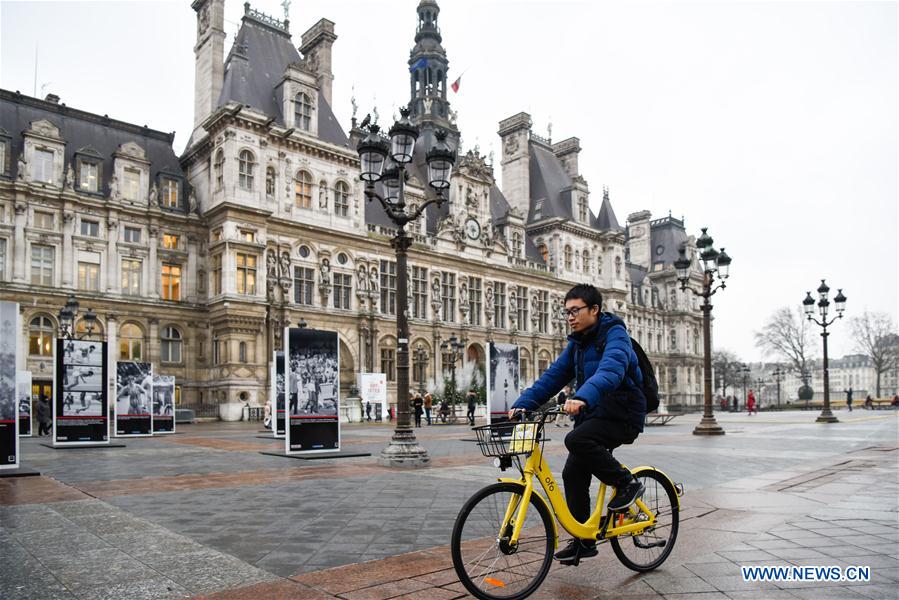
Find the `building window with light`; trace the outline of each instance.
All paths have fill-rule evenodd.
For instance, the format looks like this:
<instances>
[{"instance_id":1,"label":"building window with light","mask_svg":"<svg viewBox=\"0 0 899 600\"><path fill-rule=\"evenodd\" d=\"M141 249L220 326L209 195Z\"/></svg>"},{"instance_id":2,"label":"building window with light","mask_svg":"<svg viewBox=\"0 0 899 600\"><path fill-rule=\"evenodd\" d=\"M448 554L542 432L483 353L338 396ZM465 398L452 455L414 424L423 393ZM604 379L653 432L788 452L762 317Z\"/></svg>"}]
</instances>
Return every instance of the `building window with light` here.
<instances>
[{"instance_id":1,"label":"building window with light","mask_svg":"<svg viewBox=\"0 0 899 600\"><path fill-rule=\"evenodd\" d=\"M79 190L92 193L99 193L100 167L100 163L86 160L78 158L78 184Z\"/></svg>"},{"instance_id":2,"label":"building window with light","mask_svg":"<svg viewBox=\"0 0 899 600\"><path fill-rule=\"evenodd\" d=\"M211 275L212 279L212 291L213 295L218 295L222 293L222 254L217 254L212 257Z\"/></svg>"},{"instance_id":3,"label":"building window with light","mask_svg":"<svg viewBox=\"0 0 899 600\"><path fill-rule=\"evenodd\" d=\"M526 331L529 329L529 317L528 294L528 288L524 286L517 286L517 317L519 330Z\"/></svg>"},{"instance_id":4,"label":"building window with light","mask_svg":"<svg viewBox=\"0 0 899 600\"><path fill-rule=\"evenodd\" d=\"M180 301L181 297L180 293L181 289L181 266L167 263L163 263L161 276L162 290L162 299L172 301Z\"/></svg>"},{"instance_id":5,"label":"building window with light","mask_svg":"<svg viewBox=\"0 0 899 600\"><path fill-rule=\"evenodd\" d=\"M334 193L335 200L334 211L336 215L344 217L348 216L349 210L349 187L344 181L338 181L335 186Z\"/></svg>"},{"instance_id":6,"label":"building window with light","mask_svg":"<svg viewBox=\"0 0 899 600\"><path fill-rule=\"evenodd\" d=\"M396 358L395 355L395 350L391 348L382 348L380 351L381 367L381 371L386 375L386 379L388 382L396 380L395 367Z\"/></svg>"},{"instance_id":7,"label":"building window with light","mask_svg":"<svg viewBox=\"0 0 899 600\"><path fill-rule=\"evenodd\" d=\"M309 95L301 92L295 96L294 103L294 115L295 127L304 131L311 131L311 122L313 111L313 106Z\"/></svg>"},{"instance_id":8,"label":"building window with light","mask_svg":"<svg viewBox=\"0 0 899 600\"><path fill-rule=\"evenodd\" d=\"M100 279L99 274L100 266L98 263L78 261L78 289L85 291L99 291L99 285Z\"/></svg>"},{"instance_id":9,"label":"building window with light","mask_svg":"<svg viewBox=\"0 0 899 600\"><path fill-rule=\"evenodd\" d=\"M162 247L165 249L171 249L173 250L178 249L179 241L179 235L168 233L164 233L162 239Z\"/></svg>"},{"instance_id":10,"label":"building window with light","mask_svg":"<svg viewBox=\"0 0 899 600\"><path fill-rule=\"evenodd\" d=\"M32 319L29 326L29 355L34 356L53 356L53 340L55 336L55 328L51 319L45 316L39 316Z\"/></svg>"},{"instance_id":11,"label":"building window with light","mask_svg":"<svg viewBox=\"0 0 899 600\"><path fill-rule=\"evenodd\" d=\"M176 180L168 178L162 178L162 206L166 208L177 208L179 205L179 182Z\"/></svg>"},{"instance_id":12,"label":"building window with light","mask_svg":"<svg viewBox=\"0 0 899 600\"><path fill-rule=\"evenodd\" d=\"M161 337L160 353L162 362L173 363L180 363L182 351L182 336L179 330L173 326L168 326L163 329Z\"/></svg>"},{"instance_id":13,"label":"building window with light","mask_svg":"<svg viewBox=\"0 0 899 600\"><path fill-rule=\"evenodd\" d=\"M247 191L253 191L254 187L254 183L255 159L252 153L248 150L244 150L240 152L238 162L239 172L239 176L238 180L240 188Z\"/></svg>"},{"instance_id":14,"label":"building window with light","mask_svg":"<svg viewBox=\"0 0 899 600\"><path fill-rule=\"evenodd\" d=\"M295 181L295 200L297 208L311 209L312 205L312 176L307 172L302 170L297 173Z\"/></svg>"},{"instance_id":15,"label":"building window with light","mask_svg":"<svg viewBox=\"0 0 899 600\"><path fill-rule=\"evenodd\" d=\"M122 259L122 293L126 295L137 296L141 295L141 286L142 264L141 260L129 259Z\"/></svg>"},{"instance_id":16,"label":"building window with light","mask_svg":"<svg viewBox=\"0 0 899 600\"><path fill-rule=\"evenodd\" d=\"M236 258L237 260L237 293L247 295L255 295L256 291L256 281L257 257L254 255L238 253Z\"/></svg>"},{"instance_id":17,"label":"building window with light","mask_svg":"<svg viewBox=\"0 0 899 600\"><path fill-rule=\"evenodd\" d=\"M380 260L380 312L383 314L396 315L396 262L392 261Z\"/></svg>"},{"instance_id":18,"label":"building window with light","mask_svg":"<svg viewBox=\"0 0 899 600\"><path fill-rule=\"evenodd\" d=\"M39 245L32 245L31 250L31 284L36 285L49 286L53 285L54 274L55 248L51 246Z\"/></svg>"},{"instance_id":19,"label":"building window with light","mask_svg":"<svg viewBox=\"0 0 899 600\"><path fill-rule=\"evenodd\" d=\"M133 323L126 323L121 328L119 332L119 359L124 361L141 360L143 356L142 348L143 344L143 332L140 327Z\"/></svg>"}]
</instances>

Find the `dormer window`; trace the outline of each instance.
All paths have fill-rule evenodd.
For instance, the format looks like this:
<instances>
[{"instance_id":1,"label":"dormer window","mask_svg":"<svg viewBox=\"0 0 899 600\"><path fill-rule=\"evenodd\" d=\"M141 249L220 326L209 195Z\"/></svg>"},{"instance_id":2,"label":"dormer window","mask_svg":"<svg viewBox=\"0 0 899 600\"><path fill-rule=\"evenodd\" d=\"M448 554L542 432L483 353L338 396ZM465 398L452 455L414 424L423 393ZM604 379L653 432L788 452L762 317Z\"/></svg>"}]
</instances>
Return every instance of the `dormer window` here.
<instances>
[{"instance_id":1,"label":"dormer window","mask_svg":"<svg viewBox=\"0 0 899 600\"><path fill-rule=\"evenodd\" d=\"M162 206L165 208L179 208L179 183L177 180L169 178L162 178Z\"/></svg>"},{"instance_id":2,"label":"dormer window","mask_svg":"<svg viewBox=\"0 0 899 600\"><path fill-rule=\"evenodd\" d=\"M217 153L215 158L214 167L215 186L215 190L221 190L223 187L224 154L220 148Z\"/></svg>"},{"instance_id":3,"label":"dormer window","mask_svg":"<svg viewBox=\"0 0 899 600\"><path fill-rule=\"evenodd\" d=\"M301 92L295 96L294 107L294 126L304 131L311 131L311 122L313 107L309 94Z\"/></svg>"},{"instance_id":4,"label":"dormer window","mask_svg":"<svg viewBox=\"0 0 899 600\"><path fill-rule=\"evenodd\" d=\"M511 237L512 255L513 257L520 258L522 253L522 235L518 232L514 232Z\"/></svg>"},{"instance_id":5,"label":"dormer window","mask_svg":"<svg viewBox=\"0 0 899 600\"><path fill-rule=\"evenodd\" d=\"M35 149L34 154L34 167L32 174L34 181L53 184L54 160L54 152L51 150Z\"/></svg>"},{"instance_id":6,"label":"dormer window","mask_svg":"<svg viewBox=\"0 0 899 600\"><path fill-rule=\"evenodd\" d=\"M11 141L5 130L0 129L0 176L10 176L11 172Z\"/></svg>"},{"instance_id":7,"label":"dormer window","mask_svg":"<svg viewBox=\"0 0 899 600\"><path fill-rule=\"evenodd\" d=\"M99 190L99 181L100 167L99 163L95 163L80 159L78 168L79 174L79 189L86 192L97 193Z\"/></svg>"},{"instance_id":8,"label":"dormer window","mask_svg":"<svg viewBox=\"0 0 899 600\"><path fill-rule=\"evenodd\" d=\"M124 198L129 201L137 201L139 197L140 187L140 171L133 169L125 168L123 172L123 181L122 190Z\"/></svg>"},{"instance_id":9,"label":"dormer window","mask_svg":"<svg viewBox=\"0 0 899 600\"><path fill-rule=\"evenodd\" d=\"M588 205L587 200L584 196L580 196L577 201L578 207L578 217L579 221L586 223L588 220Z\"/></svg>"}]
</instances>

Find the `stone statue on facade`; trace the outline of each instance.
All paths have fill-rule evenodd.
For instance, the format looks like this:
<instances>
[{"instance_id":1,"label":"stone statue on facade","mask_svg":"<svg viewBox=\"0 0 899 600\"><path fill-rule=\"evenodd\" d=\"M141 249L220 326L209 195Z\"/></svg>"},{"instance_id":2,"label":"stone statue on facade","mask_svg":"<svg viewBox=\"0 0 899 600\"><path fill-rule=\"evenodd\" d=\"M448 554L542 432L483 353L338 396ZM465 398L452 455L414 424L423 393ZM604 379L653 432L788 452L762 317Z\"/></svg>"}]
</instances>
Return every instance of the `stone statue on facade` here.
<instances>
[{"instance_id":1,"label":"stone statue on facade","mask_svg":"<svg viewBox=\"0 0 899 600\"><path fill-rule=\"evenodd\" d=\"M380 291L379 277L378 270L373 267L369 273L369 291L376 297L379 295Z\"/></svg>"},{"instance_id":2,"label":"stone statue on facade","mask_svg":"<svg viewBox=\"0 0 899 600\"><path fill-rule=\"evenodd\" d=\"M24 158L25 157L20 155L18 159L17 168L17 179L21 181L25 181L28 173L27 164Z\"/></svg>"},{"instance_id":3,"label":"stone statue on facade","mask_svg":"<svg viewBox=\"0 0 899 600\"><path fill-rule=\"evenodd\" d=\"M517 329L518 316L518 312L517 297L515 294L510 294L508 302L509 311L508 318L509 316L510 327L513 331Z\"/></svg>"},{"instance_id":4,"label":"stone statue on facade","mask_svg":"<svg viewBox=\"0 0 899 600\"><path fill-rule=\"evenodd\" d=\"M327 189L325 185L319 185L319 208L325 210L328 208Z\"/></svg>"},{"instance_id":5,"label":"stone statue on facade","mask_svg":"<svg viewBox=\"0 0 899 600\"><path fill-rule=\"evenodd\" d=\"M191 186L188 196L188 209L190 213L198 213L198 203L195 190Z\"/></svg>"},{"instance_id":6,"label":"stone statue on facade","mask_svg":"<svg viewBox=\"0 0 899 600\"><path fill-rule=\"evenodd\" d=\"M75 179L74 170L73 166L71 164L67 167L64 181L64 185L65 189L70 190L74 190L74 183Z\"/></svg>"},{"instance_id":7,"label":"stone statue on facade","mask_svg":"<svg viewBox=\"0 0 899 600\"><path fill-rule=\"evenodd\" d=\"M291 276L291 260L289 252L285 251L281 253L279 263L279 275L283 286L286 281L288 287L290 286Z\"/></svg>"},{"instance_id":8,"label":"stone statue on facade","mask_svg":"<svg viewBox=\"0 0 899 600\"><path fill-rule=\"evenodd\" d=\"M158 207L158 190L155 183L150 187L149 198L149 207Z\"/></svg>"},{"instance_id":9,"label":"stone statue on facade","mask_svg":"<svg viewBox=\"0 0 899 600\"><path fill-rule=\"evenodd\" d=\"M357 295L361 297L368 289L368 276L366 267L363 265L359 265L357 272Z\"/></svg>"},{"instance_id":10,"label":"stone statue on facade","mask_svg":"<svg viewBox=\"0 0 899 600\"><path fill-rule=\"evenodd\" d=\"M492 321L495 311L495 303L494 290L492 285L489 284L485 286L485 314L487 318L488 322Z\"/></svg>"},{"instance_id":11,"label":"stone statue on facade","mask_svg":"<svg viewBox=\"0 0 899 600\"><path fill-rule=\"evenodd\" d=\"M431 303L432 311L436 320L439 316L443 305L441 297L441 286L439 277L432 278L431 287Z\"/></svg>"},{"instance_id":12,"label":"stone statue on facade","mask_svg":"<svg viewBox=\"0 0 899 600\"><path fill-rule=\"evenodd\" d=\"M117 177L114 172L110 177L109 186L109 195L110 199L117 200L120 196Z\"/></svg>"}]
</instances>

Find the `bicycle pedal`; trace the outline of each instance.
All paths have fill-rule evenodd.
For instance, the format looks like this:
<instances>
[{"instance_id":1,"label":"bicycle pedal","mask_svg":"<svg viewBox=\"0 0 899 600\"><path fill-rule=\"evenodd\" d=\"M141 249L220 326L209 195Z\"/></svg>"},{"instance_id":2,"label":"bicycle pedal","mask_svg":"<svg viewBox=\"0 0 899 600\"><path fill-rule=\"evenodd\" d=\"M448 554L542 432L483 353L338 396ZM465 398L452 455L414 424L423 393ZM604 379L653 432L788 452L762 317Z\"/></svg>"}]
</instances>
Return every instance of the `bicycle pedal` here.
<instances>
[{"instance_id":1,"label":"bicycle pedal","mask_svg":"<svg viewBox=\"0 0 899 600\"><path fill-rule=\"evenodd\" d=\"M576 558L565 560L558 561L563 565L570 566L579 566L580 558L578 557L574 557Z\"/></svg>"}]
</instances>

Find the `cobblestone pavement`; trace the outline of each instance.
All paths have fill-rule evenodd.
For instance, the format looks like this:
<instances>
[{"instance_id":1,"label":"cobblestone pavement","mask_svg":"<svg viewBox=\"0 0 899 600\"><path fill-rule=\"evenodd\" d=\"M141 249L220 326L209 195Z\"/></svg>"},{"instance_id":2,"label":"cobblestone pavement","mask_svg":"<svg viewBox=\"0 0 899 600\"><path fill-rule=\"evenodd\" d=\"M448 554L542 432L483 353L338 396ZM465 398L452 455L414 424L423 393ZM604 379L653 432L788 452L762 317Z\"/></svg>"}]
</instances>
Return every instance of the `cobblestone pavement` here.
<instances>
[{"instance_id":1,"label":"cobblestone pavement","mask_svg":"<svg viewBox=\"0 0 899 600\"><path fill-rule=\"evenodd\" d=\"M379 467L373 457L302 461L260 454L283 449L283 443L266 438L255 423L213 423L179 427L177 436L126 440L127 448L60 450L42 447L39 439L23 439L24 465L42 472L42 477L0 478L0 598L253 598L349 599L424 598L435 600L466 596L453 571L447 545L453 520L464 500L500 474L479 452L465 426L433 426L416 430L433 458L430 467L412 471ZM686 487L680 530L673 554L659 570L641 576L624 568L607 547L577 568L556 565L534 598L684 598L791 598L899 599L899 438L896 414L884 411L839 412L840 424L816 424L815 413L799 411L752 416L726 413L717 417L728 435L710 438L690 435L699 415L682 416L663 427L648 428L635 444L615 451L626 465L654 464ZM869 566L870 582L743 582L740 565ZM344 425L342 438L348 450L377 453L392 433L387 426ZM566 455L561 441L568 429L550 426L547 448L549 464L559 474Z\"/></svg>"}]
</instances>

